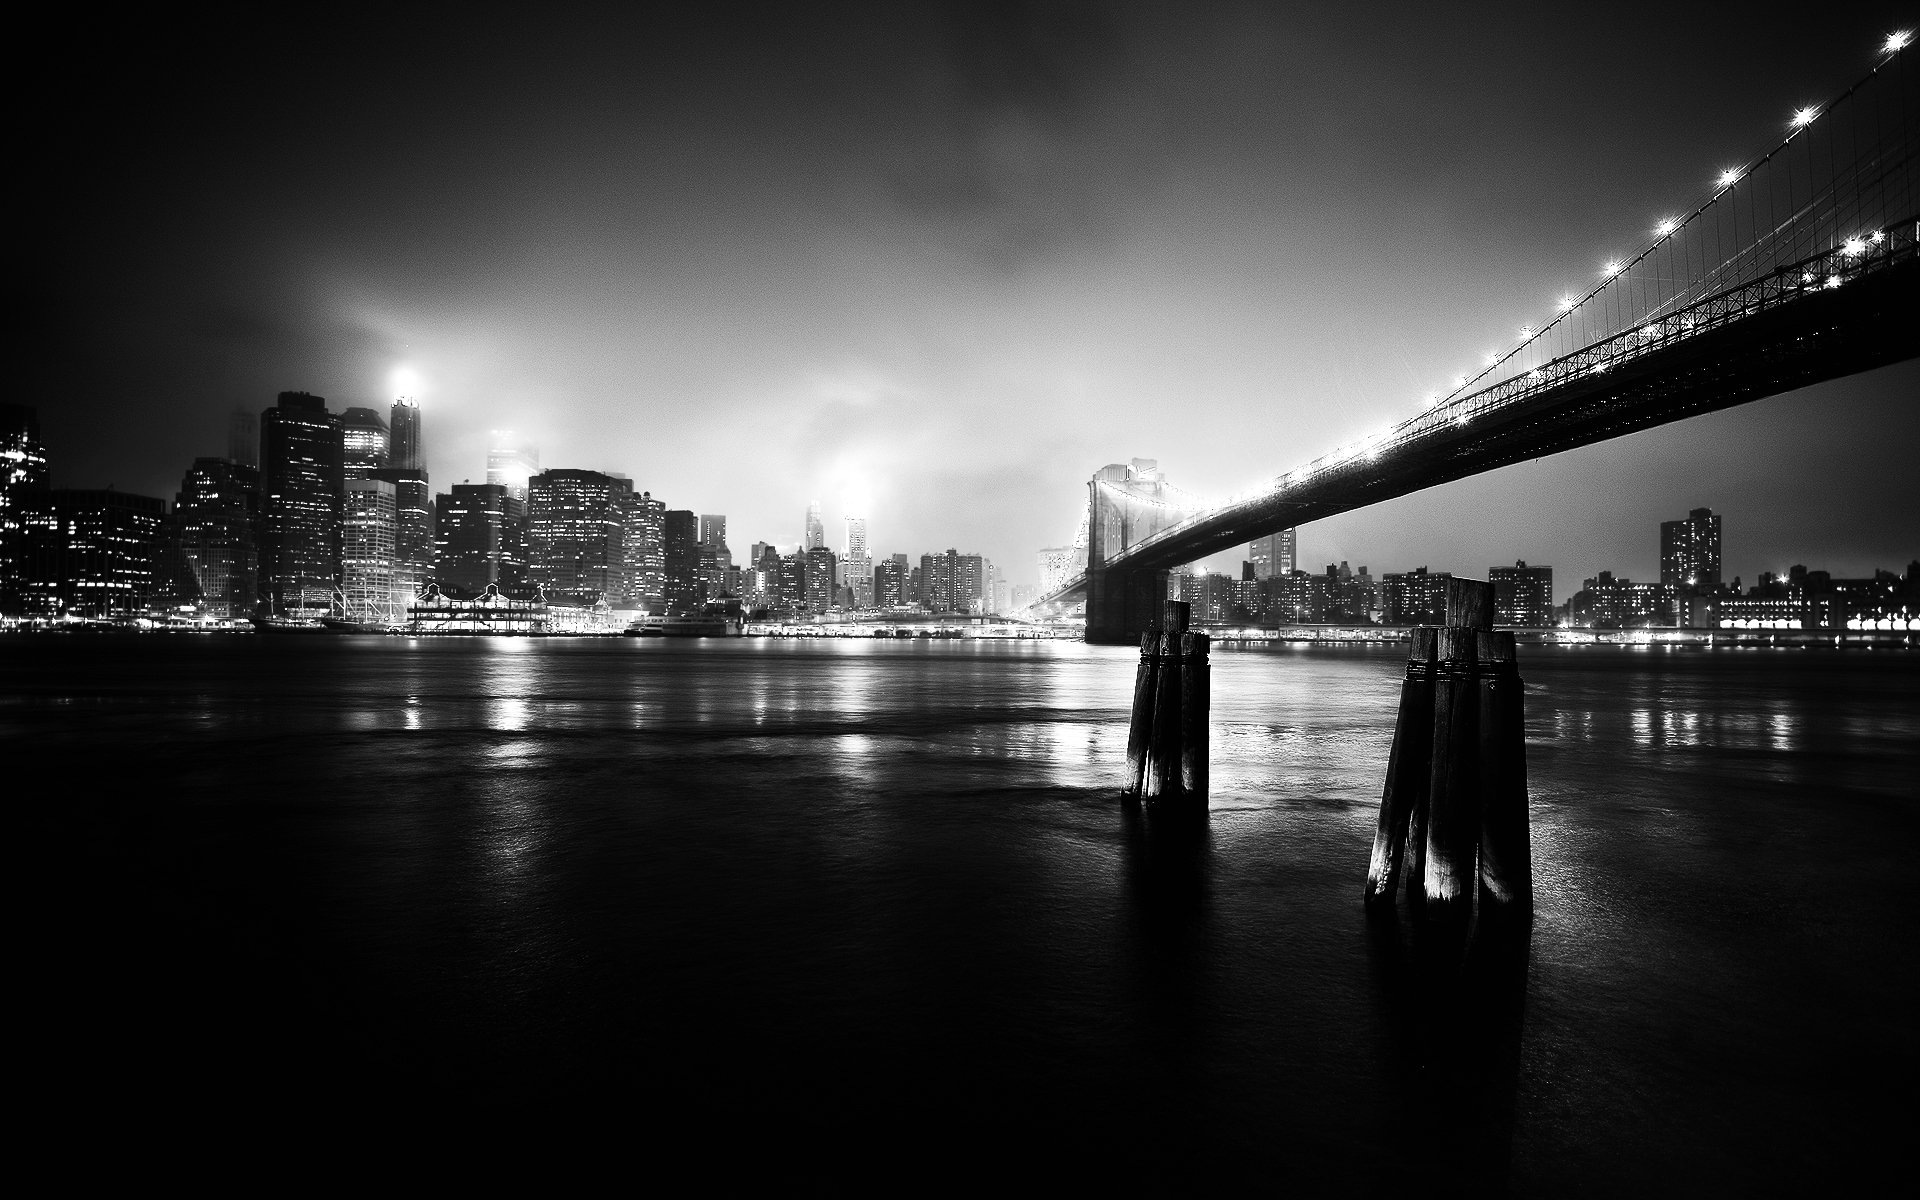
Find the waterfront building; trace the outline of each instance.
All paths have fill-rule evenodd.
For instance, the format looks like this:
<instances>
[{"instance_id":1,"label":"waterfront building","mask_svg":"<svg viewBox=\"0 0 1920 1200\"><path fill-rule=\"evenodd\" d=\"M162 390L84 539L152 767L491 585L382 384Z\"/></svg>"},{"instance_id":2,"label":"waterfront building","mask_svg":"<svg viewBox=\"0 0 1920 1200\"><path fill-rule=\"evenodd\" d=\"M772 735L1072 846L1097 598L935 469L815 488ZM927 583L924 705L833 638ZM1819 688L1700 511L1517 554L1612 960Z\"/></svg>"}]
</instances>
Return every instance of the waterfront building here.
<instances>
[{"instance_id":1,"label":"waterfront building","mask_svg":"<svg viewBox=\"0 0 1920 1200\"><path fill-rule=\"evenodd\" d=\"M706 599L712 599L735 594L735 577L731 551L726 542L726 516L717 514L701 514L699 518L699 573Z\"/></svg>"},{"instance_id":2,"label":"waterfront building","mask_svg":"<svg viewBox=\"0 0 1920 1200\"><path fill-rule=\"evenodd\" d=\"M455 599L472 600L493 587L504 596L523 597L529 594L526 561L526 512L524 503L511 496L503 484L459 484L437 497L434 521L434 577L442 591Z\"/></svg>"},{"instance_id":3,"label":"waterfront building","mask_svg":"<svg viewBox=\"0 0 1920 1200\"><path fill-rule=\"evenodd\" d=\"M343 507L341 613L347 620L396 624L406 620L405 608L413 598L410 587L404 596L397 593L395 564L397 539L397 488L389 481L367 478L350 478L345 482Z\"/></svg>"},{"instance_id":4,"label":"waterfront building","mask_svg":"<svg viewBox=\"0 0 1920 1200\"><path fill-rule=\"evenodd\" d=\"M1553 596L1552 567L1531 567L1522 559L1512 567L1494 567L1489 569L1489 579L1494 588L1494 620L1497 625L1528 627L1544 627L1553 624Z\"/></svg>"},{"instance_id":5,"label":"waterfront building","mask_svg":"<svg viewBox=\"0 0 1920 1200\"><path fill-rule=\"evenodd\" d=\"M626 541L629 570L629 599L642 605L657 614L664 611L666 588L664 540L664 502L651 497L650 492L643 492L630 500Z\"/></svg>"},{"instance_id":6,"label":"waterfront building","mask_svg":"<svg viewBox=\"0 0 1920 1200\"><path fill-rule=\"evenodd\" d=\"M628 596L625 553L632 482L596 471L550 469L529 477L527 508L529 579L552 603L587 608L601 601L623 600Z\"/></svg>"},{"instance_id":7,"label":"waterfront building","mask_svg":"<svg viewBox=\"0 0 1920 1200\"><path fill-rule=\"evenodd\" d=\"M777 607L790 613L805 605L806 595L806 563L804 551L797 551L793 554L781 557L779 571L779 599Z\"/></svg>"},{"instance_id":8,"label":"waterfront building","mask_svg":"<svg viewBox=\"0 0 1920 1200\"><path fill-rule=\"evenodd\" d=\"M1020 613L1030 610L1040 594L1035 585L1029 584L1014 584L1011 588L1009 599L1010 611Z\"/></svg>"},{"instance_id":9,"label":"waterfront building","mask_svg":"<svg viewBox=\"0 0 1920 1200\"><path fill-rule=\"evenodd\" d=\"M407 397L398 397L392 402L390 410L390 443L387 466L403 470L425 470L424 446L422 441L421 416L417 401Z\"/></svg>"},{"instance_id":10,"label":"waterfront building","mask_svg":"<svg viewBox=\"0 0 1920 1200\"><path fill-rule=\"evenodd\" d=\"M24 611L22 509L30 497L49 489L48 459L40 433L36 409L28 405L0 404L0 612L15 614Z\"/></svg>"},{"instance_id":11,"label":"waterfront building","mask_svg":"<svg viewBox=\"0 0 1920 1200\"><path fill-rule=\"evenodd\" d=\"M174 503L173 526L186 569L194 579L203 612L217 618L244 618L253 612L259 597L260 472L230 458L205 457L195 459L184 475Z\"/></svg>"},{"instance_id":12,"label":"waterfront building","mask_svg":"<svg viewBox=\"0 0 1920 1200\"><path fill-rule=\"evenodd\" d=\"M1663 522L1660 527L1660 583L1671 587L1708 591L1717 590L1721 583L1721 517L1704 508L1691 509L1686 519Z\"/></svg>"},{"instance_id":13,"label":"waterfront building","mask_svg":"<svg viewBox=\"0 0 1920 1200\"><path fill-rule=\"evenodd\" d=\"M839 573L835 554L824 546L815 546L806 550L803 555L805 575L804 582L804 601L809 611L819 615L837 606Z\"/></svg>"},{"instance_id":14,"label":"waterfront building","mask_svg":"<svg viewBox=\"0 0 1920 1200\"><path fill-rule=\"evenodd\" d=\"M168 547L172 540L165 500L115 491L58 489L29 492L19 506L20 614L45 619L65 616L93 620L121 620L142 617L153 607L191 599L170 570Z\"/></svg>"},{"instance_id":15,"label":"waterfront building","mask_svg":"<svg viewBox=\"0 0 1920 1200\"><path fill-rule=\"evenodd\" d=\"M274 613L318 616L330 612L332 599L341 581L341 527L344 490L344 448L340 418L328 412L323 398L300 392L283 392L261 418L261 488L260 573L263 596Z\"/></svg>"},{"instance_id":16,"label":"waterfront building","mask_svg":"<svg viewBox=\"0 0 1920 1200\"><path fill-rule=\"evenodd\" d=\"M845 516L846 527L844 555L840 562L843 584L853 592L852 604L855 609L866 610L874 607L873 570L868 548L866 518L861 516Z\"/></svg>"},{"instance_id":17,"label":"waterfront building","mask_svg":"<svg viewBox=\"0 0 1920 1200\"><path fill-rule=\"evenodd\" d=\"M666 510L663 522L663 538L666 614L671 617L697 615L706 599L699 571L699 528L696 514L689 510Z\"/></svg>"},{"instance_id":18,"label":"waterfront building","mask_svg":"<svg viewBox=\"0 0 1920 1200\"><path fill-rule=\"evenodd\" d=\"M363 407L349 407L341 415L344 478L348 480L371 478L372 472L389 465L389 448L390 432L386 418L374 409Z\"/></svg>"},{"instance_id":19,"label":"waterfront building","mask_svg":"<svg viewBox=\"0 0 1920 1200\"><path fill-rule=\"evenodd\" d=\"M1606 628L1630 628L1677 625L1680 588L1668 584L1636 583L1623 577L1616 578L1611 571L1602 571L1595 577L1586 579L1581 590L1569 599L1569 624L1579 627Z\"/></svg>"},{"instance_id":20,"label":"waterfront building","mask_svg":"<svg viewBox=\"0 0 1920 1200\"><path fill-rule=\"evenodd\" d=\"M902 607L908 602L908 571L906 554L895 554L876 563L873 573L873 593L875 605L882 609L894 609Z\"/></svg>"},{"instance_id":21,"label":"waterfront building","mask_svg":"<svg viewBox=\"0 0 1920 1200\"><path fill-rule=\"evenodd\" d=\"M392 484L395 490L396 530L393 569L393 585L396 595L416 595L432 581L435 552L435 510L428 475L424 468L395 465L373 471L369 477Z\"/></svg>"},{"instance_id":22,"label":"waterfront building","mask_svg":"<svg viewBox=\"0 0 1920 1200\"><path fill-rule=\"evenodd\" d=\"M1283 576L1273 576L1259 582L1268 619L1276 623L1315 623L1325 620L1328 606L1327 577L1315 575L1296 569Z\"/></svg>"},{"instance_id":23,"label":"waterfront building","mask_svg":"<svg viewBox=\"0 0 1920 1200\"><path fill-rule=\"evenodd\" d=\"M522 441L512 430L491 430L487 464L487 483L505 487L508 495L522 502L527 501L530 479L540 471L538 449Z\"/></svg>"},{"instance_id":24,"label":"waterfront building","mask_svg":"<svg viewBox=\"0 0 1920 1200\"><path fill-rule=\"evenodd\" d=\"M1289 576L1296 568L1297 529L1291 527L1249 543L1249 558L1253 564L1255 580Z\"/></svg>"},{"instance_id":25,"label":"waterfront building","mask_svg":"<svg viewBox=\"0 0 1920 1200\"><path fill-rule=\"evenodd\" d=\"M1445 624L1447 587L1451 577L1451 572L1429 572L1425 565L1407 572L1382 574L1379 590L1381 622L1388 625L1441 625Z\"/></svg>"}]
</instances>

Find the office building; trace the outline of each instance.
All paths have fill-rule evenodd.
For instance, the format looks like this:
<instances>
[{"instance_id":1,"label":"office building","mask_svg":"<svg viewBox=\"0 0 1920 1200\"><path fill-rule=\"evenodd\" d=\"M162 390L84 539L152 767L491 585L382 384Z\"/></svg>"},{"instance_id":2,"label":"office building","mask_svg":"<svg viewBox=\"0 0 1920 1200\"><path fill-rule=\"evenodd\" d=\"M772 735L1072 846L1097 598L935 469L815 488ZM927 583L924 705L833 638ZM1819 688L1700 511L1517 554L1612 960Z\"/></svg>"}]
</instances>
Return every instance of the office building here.
<instances>
[{"instance_id":1,"label":"office building","mask_svg":"<svg viewBox=\"0 0 1920 1200\"><path fill-rule=\"evenodd\" d=\"M1036 556L1040 579L1038 590L1041 595L1050 595L1059 589L1070 578L1085 566L1084 558L1076 562L1072 547L1053 547L1040 550Z\"/></svg>"},{"instance_id":2,"label":"office building","mask_svg":"<svg viewBox=\"0 0 1920 1200\"><path fill-rule=\"evenodd\" d=\"M895 554L878 562L873 571L873 595L875 605L882 609L894 609L904 606L908 601L908 579L909 571L906 554Z\"/></svg>"},{"instance_id":3,"label":"office building","mask_svg":"<svg viewBox=\"0 0 1920 1200\"><path fill-rule=\"evenodd\" d=\"M342 535L342 614L347 620L393 624L404 622L411 591L404 597L397 595L395 564L397 537L397 489L391 482L368 478L350 478L345 482Z\"/></svg>"},{"instance_id":4,"label":"office building","mask_svg":"<svg viewBox=\"0 0 1920 1200\"><path fill-rule=\"evenodd\" d=\"M628 599L656 613L664 611L666 584L664 548L664 502L651 497L650 492L643 492L629 501L626 545L629 570Z\"/></svg>"},{"instance_id":5,"label":"office building","mask_svg":"<svg viewBox=\"0 0 1920 1200\"><path fill-rule=\"evenodd\" d=\"M803 555L804 571L804 602L808 610L815 614L825 613L838 605L839 577L836 556L824 546L815 546L806 550Z\"/></svg>"},{"instance_id":6,"label":"office building","mask_svg":"<svg viewBox=\"0 0 1920 1200\"><path fill-rule=\"evenodd\" d=\"M24 588L21 510L31 496L46 491L50 484L47 457L40 433L35 407L0 403L0 612L14 614L24 611Z\"/></svg>"},{"instance_id":7,"label":"office building","mask_svg":"<svg viewBox=\"0 0 1920 1200\"><path fill-rule=\"evenodd\" d=\"M801 551L824 547L825 541L820 502L813 499L807 509L803 540Z\"/></svg>"},{"instance_id":8,"label":"office building","mask_svg":"<svg viewBox=\"0 0 1920 1200\"><path fill-rule=\"evenodd\" d=\"M374 409L363 407L349 407L341 415L344 478L348 480L371 478L373 472L389 465L389 428L386 418Z\"/></svg>"},{"instance_id":9,"label":"office building","mask_svg":"<svg viewBox=\"0 0 1920 1200\"><path fill-rule=\"evenodd\" d=\"M1441 625L1445 624L1446 594L1451 572L1430 573L1424 565L1404 573L1386 573L1381 577L1379 606L1381 623L1389 625Z\"/></svg>"},{"instance_id":10,"label":"office building","mask_svg":"<svg viewBox=\"0 0 1920 1200\"><path fill-rule=\"evenodd\" d=\"M610 603L627 599L626 538L632 495L630 481L594 471L550 469L530 477L527 504L529 577L551 602L587 608L604 599Z\"/></svg>"},{"instance_id":11,"label":"office building","mask_svg":"<svg viewBox=\"0 0 1920 1200\"><path fill-rule=\"evenodd\" d=\"M403 470L426 470L422 438L420 410L417 401L407 397L399 397L392 402L390 412L390 443L387 466Z\"/></svg>"},{"instance_id":12,"label":"office building","mask_svg":"<svg viewBox=\"0 0 1920 1200\"><path fill-rule=\"evenodd\" d=\"M434 516L434 579L444 593L462 599L475 598L492 586L505 596L522 598L529 595L526 564L526 512L524 503L511 496L502 484L461 484L438 496Z\"/></svg>"},{"instance_id":13,"label":"office building","mask_svg":"<svg viewBox=\"0 0 1920 1200\"><path fill-rule=\"evenodd\" d=\"M1254 567L1254 579L1259 580L1290 575L1296 568L1297 529L1291 527L1249 543L1249 558Z\"/></svg>"},{"instance_id":14,"label":"office building","mask_svg":"<svg viewBox=\"0 0 1920 1200\"><path fill-rule=\"evenodd\" d=\"M197 587L201 609L210 616L242 619L253 614L259 595L260 472L256 469L228 458L196 458L186 472L174 502L173 526L183 560Z\"/></svg>"},{"instance_id":15,"label":"office building","mask_svg":"<svg viewBox=\"0 0 1920 1200\"><path fill-rule=\"evenodd\" d=\"M487 483L505 487L508 495L523 502L527 500L530 480L540 469L537 449L525 443L511 430L492 430L487 463Z\"/></svg>"},{"instance_id":16,"label":"office building","mask_svg":"<svg viewBox=\"0 0 1920 1200\"><path fill-rule=\"evenodd\" d=\"M873 570L868 548L866 518L859 516L845 516L846 528L844 553L840 561L843 583L852 593L853 608L864 610L874 608Z\"/></svg>"},{"instance_id":17,"label":"office building","mask_svg":"<svg viewBox=\"0 0 1920 1200\"><path fill-rule=\"evenodd\" d=\"M240 465L257 469L259 465L259 428L257 415L249 410L237 409L230 414L228 430L228 443L227 458Z\"/></svg>"},{"instance_id":18,"label":"office building","mask_svg":"<svg viewBox=\"0 0 1920 1200\"><path fill-rule=\"evenodd\" d=\"M1553 624L1553 586L1552 567L1531 567L1523 560L1510 567L1495 567L1489 569L1489 579L1495 589L1494 620L1497 625L1525 627L1544 627Z\"/></svg>"},{"instance_id":19,"label":"office building","mask_svg":"<svg viewBox=\"0 0 1920 1200\"><path fill-rule=\"evenodd\" d=\"M1708 591L1719 589L1721 583L1721 517L1704 508L1690 510L1686 519L1663 522L1660 527L1660 583L1671 587Z\"/></svg>"},{"instance_id":20,"label":"office building","mask_svg":"<svg viewBox=\"0 0 1920 1200\"><path fill-rule=\"evenodd\" d=\"M190 599L176 585L192 581L170 578L168 548L171 537L165 501L114 490L58 490L29 491L18 507L19 602L21 615L43 618L69 617L94 620L122 620L143 616L156 607Z\"/></svg>"},{"instance_id":21,"label":"office building","mask_svg":"<svg viewBox=\"0 0 1920 1200\"><path fill-rule=\"evenodd\" d=\"M261 487L260 578L264 598L274 613L317 616L328 613L341 577L341 528L344 488L344 449L340 418L328 412L323 398L299 392L282 392L275 406L261 415Z\"/></svg>"},{"instance_id":22,"label":"office building","mask_svg":"<svg viewBox=\"0 0 1920 1200\"><path fill-rule=\"evenodd\" d=\"M685 616L698 614L707 598L700 575L700 556L699 526L696 514L689 510L666 510L663 519L664 596L666 613L670 616Z\"/></svg>"},{"instance_id":23,"label":"office building","mask_svg":"<svg viewBox=\"0 0 1920 1200\"><path fill-rule=\"evenodd\" d=\"M371 472L371 478L389 483L395 488L396 528L393 570L395 595L415 596L432 581L435 552L435 508L427 473L423 468L394 465Z\"/></svg>"}]
</instances>

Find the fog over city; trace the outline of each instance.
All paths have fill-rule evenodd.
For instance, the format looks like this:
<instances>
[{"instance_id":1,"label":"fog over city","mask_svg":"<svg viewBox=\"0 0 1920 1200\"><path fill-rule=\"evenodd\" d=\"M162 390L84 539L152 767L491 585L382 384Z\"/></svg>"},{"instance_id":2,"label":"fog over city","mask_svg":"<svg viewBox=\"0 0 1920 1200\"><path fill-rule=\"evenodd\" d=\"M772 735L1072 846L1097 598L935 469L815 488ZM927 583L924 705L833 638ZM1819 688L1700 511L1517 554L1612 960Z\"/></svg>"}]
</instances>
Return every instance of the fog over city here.
<instances>
[{"instance_id":1,"label":"fog over city","mask_svg":"<svg viewBox=\"0 0 1920 1200\"><path fill-rule=\"evenodd\" d=\"M172 496L191 458L224 452L228 413L304 389L339 409L417 396L434 487L484 479L488 429L510 427L538 446L542 465L622 472L673 507L727 515L735 544L800 542L807 501L867 517L875 554L960 548L1033 582L1035 550L1071 541L1095 469L1142 455L1201 497L1237 491L1397 419L1649 236L1657 218L1701 203L1719 171L1767 151L1798 105L1821 103L1871 69L1876 35L1901 25L1898 5L1808 16L1790 37L1706 5L1661 11L1659 37L1618 9L1377 7L1291 12L1265 6L959 5L502 14L452 7L324 16L293 27L170 14L57 31L65 90L44 96L27 138L25 235L12 248L34 308L24 339L55 484ZM1920 367L1910 362L1464 481L1302 528L1300 561L1470 572L1519 559L1555 564L1560 599L1599 568L1655 576L1658 523L1705 505L1724 515L1727 577L1808 562L1844 575L1901 568L1915 553L1910 478Z\"/></svg>"}]
</instances>

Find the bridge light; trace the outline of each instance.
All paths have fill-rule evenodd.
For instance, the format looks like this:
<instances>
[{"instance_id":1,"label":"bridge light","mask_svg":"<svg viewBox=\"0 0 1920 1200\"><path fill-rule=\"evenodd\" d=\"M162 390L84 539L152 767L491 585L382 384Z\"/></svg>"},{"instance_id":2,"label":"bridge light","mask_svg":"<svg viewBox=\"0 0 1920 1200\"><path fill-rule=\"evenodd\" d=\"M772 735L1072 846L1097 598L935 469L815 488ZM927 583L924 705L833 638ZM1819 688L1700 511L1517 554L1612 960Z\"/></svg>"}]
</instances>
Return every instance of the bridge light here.
<instances>
[{"instance_id":1,"label":"bridge light","mask_svg":"<svg viewBox=\"0 0 1920 1200\"><path fill-rule=\"evenodd\" d=\"M1679 220L1670 217L1660 220L1655 228L1656 234L1662 237L1672 234L1679 226Z\"/></svg>"},{"instance_id":2,"label":"bridge light","mask_svg":"<svg viewBox=\"0 0 1920 1200\"><path fill-rule=\"evenodd\" d=\"M1825 287L1831 289L1839 287L1842 281L1840 276L1836 275L1829 275L1825 282Z\"/></svg>"},{"instance_id":3,"label":"bridge light","mask_svg":"<svg viewBox=\"0 0 1920 1200\"><path fill-rule=\"evenodd\" d=\"M1498 352L1494 351L1487 354L1485 358L1486 365L1490 367L1496 365L1499 360Z\"/></svg>"},{"instance_id":4,"label":"bridge light","mask_svg":"<svg viewBox=\"0 0 1920 1200\"><path fill-rule=\"evenodd\" d=\"M1818 106L1803 106L1795 111L1791 119L1791 125L1795 128L1803 128L1812 123L1818 114Z\"/></svg>"},{"instance_id":5,"label":"bridge light","mask_svg":"<svg viewBox=\"0 0 1920 1200\"><path fill-rule=\"evenodd\" d=\"M1875 244L1881 244L1885 238L1885 231L1877 230L1870 235L1870 241Z\"/></svg>"},{"instance_id":6,"label":"bridge light","mask_svg":"<svg viewBox=\"0 0 1920 1200\"><path fill-rule=\"evenodd\" d=\"M1466 386L1468 379L1465 375L1455 377L1454 386L1456 391Z\"/></svg>"},{"instance_id":7,"label":"bridge light","mask_svg":"<svg viewBox=\"0 0 1920 1200\"><path fill-rule=\"evenodd\" d=\"M1849 256L1857 256L1866 252L1867 244L1863 238L1857 236L1846 239L1842 247L1842 252Z\"/></svg>"},{"instance_id":8,"label":"bridge light","mask_svg":"<svg viewBox=\"0 0 1920 1200\"><path fill-rule=\"evenodd\" d=\"M1904 48L1911 41L1912 35L1911 31L1898 31L1888 36L1882 48L1883 53L1894 53Z\"/></svg>"},{"instance_id":9,"label":"bridge light","mask_svg":"<svg viewBox=\"0 0 1920 1200\"><path fill-rule=\"evenodd\" d=\"M1617 276L1622 270L1624 264L1615 258L1606 262L1602 269L1602 275L1609 277Z\"/></svg>"},{"instance_id":10,"label":"bridge light","mask_svg":"<svg viewBox=\"0 0 1920 1200\"><path fill-rule=\"evenodd\" d=\"M1571 295L1566 295L1561 297L1558 303L1559 310L1563 312L1570 311L1576 306L1577 302L1575 298Z\"/></svg>"},{"instance_id":11,"label":"bridge light","mask_svg":"<svg viewBox=\"0 0 1920 1200\"><path fill-rule=\"evenodd\" d=\"M1530 326L1524 325L1519 329L1518 339L1523 342L1533 337L1535 332Z\"/></svg>"},{"instance_id":12,"label":"bridge light","mask_svg":"<svg viewBox=\"0 0 1920 1200\"><path fill-rule=\"evenodd\" d=\"M1430 393L1426 398L1426 407L1430 409L1438 405L1440 398L1437 393Z\"/></svg>"},{"instance_id":13,"label":"bridge light","mask_svg":"<svg viewBox=\"0 0 1920 1200\"><path fill-rule=\"evenodd\" d=\"M1739 179L1741 173L1738 168L1729 168L1722 171L1717 180L1717 188L1724 189L1729 187Z\"/></svg>"}]
</instances>

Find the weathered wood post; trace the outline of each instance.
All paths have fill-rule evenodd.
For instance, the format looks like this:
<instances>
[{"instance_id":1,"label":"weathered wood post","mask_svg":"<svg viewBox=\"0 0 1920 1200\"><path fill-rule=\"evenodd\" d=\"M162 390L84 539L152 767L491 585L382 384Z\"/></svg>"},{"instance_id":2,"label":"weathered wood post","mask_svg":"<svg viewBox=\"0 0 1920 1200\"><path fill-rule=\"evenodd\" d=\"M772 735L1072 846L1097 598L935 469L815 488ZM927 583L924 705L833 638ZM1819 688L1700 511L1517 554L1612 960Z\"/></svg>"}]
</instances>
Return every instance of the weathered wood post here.
<instances>
[{"instance_id":1,"label":"weathered wood post","mask_svg":"<svg viewBox=\"0 0 1920 1200\"><path fill-rule=\"evenodd\" d=\"M1190 606L1183 602L1167 602L1162 631L1142 637L1142 659L1137 669L1128 743L1128 795L1148 800L1157 807L1187 808L1197 801L1203 812L1208 783L1207 723L1210 694L1208 685L1207 636L1188 632Z\"/></svg>"},{"instance_id":2,"label":"weathered wood post","mask_svg":"<svg viewBox=\"0 0 1920 1200\"><path fill-rule=\"evenodd\" d=\"M1512 633L1491 631L1493 586L1480 580L1450 579L1445 627L1414 630L1365 893L1369 905L1391 904L1400 881L1428 919L1441 924L1462 923L1486 914L1529 916L1532 902L1530 839L1526 791L1523 697Z\"/></svg>"},{"instance_id":3,"label":"weathered wood post","mask_svg":"<svg viewBox=\"0 0 1920 1200\"><path fill-rule=\"evenodd\" d=\"M1522 921L1532 915L1532 879L1524 730L1523 691L1512 632L1501 631L1479 634L1480 685L1479 714L1481 793L1478 906L1482 916L1493 910Z\"/></svg>"},{"instance_id":4,"label":"weathered wood post","mask_svg":"<svg viewBox=\"0 0 1920 1200\"><path fill-rule=\"evenodd\" d=\"M1392 904L1410 847L1424 844L1424 816L1430 771L1436 631L1428 626L1412 630L1410 651L1402 691L1365 894L1367 904ZM1409 872L1415 881L1424 864Z\"/></svg>"}]
</instances>

